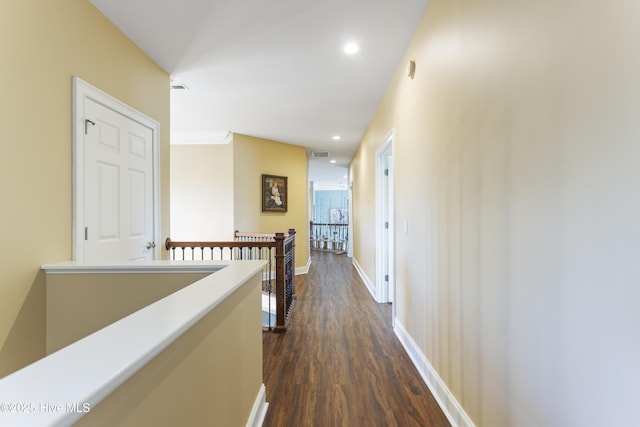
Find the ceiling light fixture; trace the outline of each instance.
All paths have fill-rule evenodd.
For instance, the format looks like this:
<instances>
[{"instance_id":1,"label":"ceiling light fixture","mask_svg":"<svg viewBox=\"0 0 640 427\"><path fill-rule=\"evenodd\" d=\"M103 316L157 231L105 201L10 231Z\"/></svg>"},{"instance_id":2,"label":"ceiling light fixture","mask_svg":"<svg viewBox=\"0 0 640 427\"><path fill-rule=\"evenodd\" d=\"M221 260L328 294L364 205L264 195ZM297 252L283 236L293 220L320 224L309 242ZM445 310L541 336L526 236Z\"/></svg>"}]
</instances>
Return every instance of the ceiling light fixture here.
<instances>
[{"instance_id":1,"label":"ceiling light fixture","mask_svg":"<svg viewBox=\"0 0 640 427\"><path fill-rule=\"evenodd\" d=\"M330 163L334 164L338 161L335 160L330 160Z\"/></svg>"},{"instance_id":2,"label":"ceiling light fixture","mask_svg":"<svg viewBox=\"0 0 640 427\"><path fill-rule=\"evenodd\" d=\"M360 49L359 45L353 42L349 42L351 43L346 44L344 48L344 52L350 55L357 53Z\"/></svg>"},{"instance_id":3,"label":"ceiling light fixture","mask_svg":"<svg viewBox=\"0 0 640 427\"><path fill-rule=\"evenodd\" d=\"M332 138L333 140L337 140L336 141L341 139L342 138L338 135L334 135Z\"/></svg>"}]
</instances>

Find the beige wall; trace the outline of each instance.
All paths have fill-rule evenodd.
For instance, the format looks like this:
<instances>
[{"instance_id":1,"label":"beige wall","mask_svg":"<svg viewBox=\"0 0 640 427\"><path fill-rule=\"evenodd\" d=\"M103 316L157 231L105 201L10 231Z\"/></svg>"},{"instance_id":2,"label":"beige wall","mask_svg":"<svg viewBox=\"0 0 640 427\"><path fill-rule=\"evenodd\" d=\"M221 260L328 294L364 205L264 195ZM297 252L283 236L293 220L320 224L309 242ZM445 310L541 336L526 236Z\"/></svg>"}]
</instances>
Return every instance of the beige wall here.
<instances>
[{"instance_id":1,"label":"beige wall","mask_svg":"<svg viewBox=\"0 0 640 427\"><path fill-rule=\"evenodd\" d=\"M420 26L395 75L350 167L354 183L355 257L370 278L375 278L374 237L375 152L391 128L395 128L397 317L477 426L580 426L629 425L636 422L635 406L640 390L640 343L638 339L640 284L640 198L637 191L640 180L640 48L639 3L617 0L605 3L579 0L512 2L497 0L431 0ZM406 77L406 62L414 58L418 67L414 81ZM403 235L402 224L407 219L409 234Z\"/></svg>"},{"instance_id":2,"label":"beige wall","mask_svg":"<svg viewBox=\"0 0 640 427\"><path fill-rule=\"evenodd\" d=\"M235 134L233 143L234 151L234 203L235 229L242 231L265 232L285 232L290 228L296 228L296 267L305 267L309 258L307 195L308 181L308 162L305 148L301 147L243 135ZM268 174L288 177L288 209L286 213L261 211L261 174Z\"/></svg>"},{"instance_id":3,"label":"beige wall","mask_svg":"<svg viewBox=\"0 0 640 427\"><path fill-rule=\"evenodd\" d=\"M262 385L262 332L260 326L260 312L261 282L259 272L222 301L205 316L97 405L74 425L79 426L156 426L160 427L189 426L243 426L247 423Z\"/></svg>"},{"instance_id":4,"label":"beige wall","mask_svg":"<svg viewBox=\"0 0 640 427\"><path fill-rule=\"evenodd\" d=\"M195 282L212 273L162 273L92 273L46 274L46 354L50 354L115 322Z\"/></svg>"},{"instance_id":5,"label":"beige wall","mask_svg":"<svg viewBox=\"0 0 640 427\"><path fill-rule=\"evenodd\" d=\"M155 119L161 124L161 148L162 234L168 236L169 196L168 190L169 76L138 49L86 0L66 0L53 2L44 0L9 0L0 3L0 49L3 89L0 105L0 193L3 207L0 211L0 235L3 241L0 259L0 377L43 356L45 351L45 299L44 276L39 269L40 265L70 259L72 254L72 138L71 132L72 90L72 76L77 76Z\"/></svg>"},{"instance_id":6,"label":"beige wall","mask_svg":"<svg viewBox=\"0 0 640 427\"><path fill-rule=\"evenodd\" d=\"M233 144L217 144L215 145L171 145L171 239L178 241L231 241L234 236L234 219Z\"/></svg>"}]
</instances>

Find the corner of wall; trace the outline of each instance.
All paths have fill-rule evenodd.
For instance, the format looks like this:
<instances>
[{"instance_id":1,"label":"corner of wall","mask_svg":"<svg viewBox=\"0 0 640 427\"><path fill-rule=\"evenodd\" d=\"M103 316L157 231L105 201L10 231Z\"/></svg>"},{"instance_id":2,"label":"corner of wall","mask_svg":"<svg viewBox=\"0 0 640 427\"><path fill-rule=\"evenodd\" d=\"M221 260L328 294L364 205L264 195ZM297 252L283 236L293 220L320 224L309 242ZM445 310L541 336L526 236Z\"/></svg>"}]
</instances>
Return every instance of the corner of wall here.
<instances>
[{"instance_id":1,"label":"corner of wall","mask_svg":"<svg viewBox=\"0 0 640 427\"><path fill-rule=\"evenodd\" d=\"M300 275L307 274L309 271L311 264L311 257L309 257L305 266L301 267L296 267L295 271L295 275Z\"/></svg>"},{"instance_id":2,"label":"corner of wall","mask_svg":"<svg viewBox=\"0 0 640 427\"><path fill-rule=\"evenodd\" d=\"M260 388L248 421L246 425L248 427L258 427L262 426L268 409L269 404L266 401L266 389L263 383Z\"/></svg>"},{"instance_id":3,"label":"corner of wall","mask_svg":"<svg viewBox=\"0 0 640 427\"><path fill-rule=\"evenodd\" d=\"M369 279L364 270L359 264L355 258L352 258L352 262L356 270L363 281L366 287L374 299L375 300L377 301L375 293L375 286L373 282Z\"/></svg>"},{"instance_id":4,"label":"corner of wall","mask_svg":"<svg viewBox=\"0 0 640 427\"><path fill-rule=\"evenodd\" d=\"M460 404L441 378L410 335L399 320L395 317L394 322L394 331L410 358L447 418L453 427L475 427L475 425L466 413Z\"/></svg>"}]
</instances>

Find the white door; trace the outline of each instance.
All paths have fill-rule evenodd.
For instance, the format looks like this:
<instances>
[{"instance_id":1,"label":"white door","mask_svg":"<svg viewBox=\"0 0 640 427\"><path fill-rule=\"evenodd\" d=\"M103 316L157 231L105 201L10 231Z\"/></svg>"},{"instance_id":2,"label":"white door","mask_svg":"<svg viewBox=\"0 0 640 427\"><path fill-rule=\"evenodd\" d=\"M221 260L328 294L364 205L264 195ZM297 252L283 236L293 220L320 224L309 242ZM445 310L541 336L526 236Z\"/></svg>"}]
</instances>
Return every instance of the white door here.
<instances>
[{"instance_id":1,"label":"white door","mask_svg":"<svg viewBox=\"0 0 640 427\"><path fill-rule=\"evenodd\" d=\"M382 261L384 278L383 299L386 295L386 302L393 302L393 280L391 258L392 247L393 219L392 213L393 211L393 189L392 185L393 175L391 151L390 149L383 155L382 160L384 166L383 179L383 198L381 201L381 207L384 225L382 242Z\"/></svg>"},{"instance_id":2,"label":"white door","mask_svg":"<svg viewBox=\"0 0 640 427\"><path fill-rule=\"evenodd\" d=\"M153 207L153 130L90 99L86 99L85 107L84 166L85 166L84 187L85 236L84 261L115 261L152 259L154 243L153 232L154 228Z\"/></svg>"},{"instance_id":3,"label":"white door","mask_svg":"<svg viewBox=\"0 0 640 427\"><path fill-rule=\"evenodd\" d=\"M393 139L394 133L392 130L383 145L377 150L376 209L377 224L376 229L376 298L378 302L390 303L394 301L395 289L395 251L394 198L393 151Z\"/></svg>"}]
</instances>

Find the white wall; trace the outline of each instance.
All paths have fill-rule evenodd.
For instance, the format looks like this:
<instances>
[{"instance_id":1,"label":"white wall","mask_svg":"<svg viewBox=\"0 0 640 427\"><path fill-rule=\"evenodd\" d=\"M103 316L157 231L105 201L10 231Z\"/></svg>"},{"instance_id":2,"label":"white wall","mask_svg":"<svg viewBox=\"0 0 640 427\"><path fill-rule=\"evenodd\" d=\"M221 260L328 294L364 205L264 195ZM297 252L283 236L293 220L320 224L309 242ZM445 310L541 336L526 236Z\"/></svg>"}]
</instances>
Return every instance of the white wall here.
<instances>
[{"instance_id":1,"label":"white wall","mask_svg":"<svg viewBox=\"0 0 640 427\"><path fill-rule=\"evenodd\" d=\"M391 128L395 128L397 320L477 426L590 426L637 425L636 403L640 392L640 310L636 309L640 295L640 43L640 3L620 0L603 3L590 0L540 0L533 2L497 0L432 0L350 168L354 183L354 256L369 278L375 277L374 233L375 152ZM416 60L416 79L406 78L406 62ZM410 224L408 236L401 231L404 219Z\"/></svg>"},{"instance_id":2,"label":"white wall","mask_svg":"<svg viewBox=\"0 0 640 427\"><path fill-rule=\"evenodd\" d=\"M286 232L291 228L296 229L296 268L307 268L309 257L309 242L307 189L308 181L308 162L305 148L239 134L234 134L232 143L225 145L171 145L171 239L175 241L233 241L234 231L271 233ZM288 212L261 212L261 177L263 173L288 177Z\"/></svg>"},{"instance_id":3,"label":"white wall","mask_svg":"<svg viewBox=\"0 0 640 427\"><path fill-rule=\"evenodd\" d=\"M234 226L233 189L233 144L211 145L171 145L171 239L175 241L233 241Z\"/></svg>"}]
</instances>

